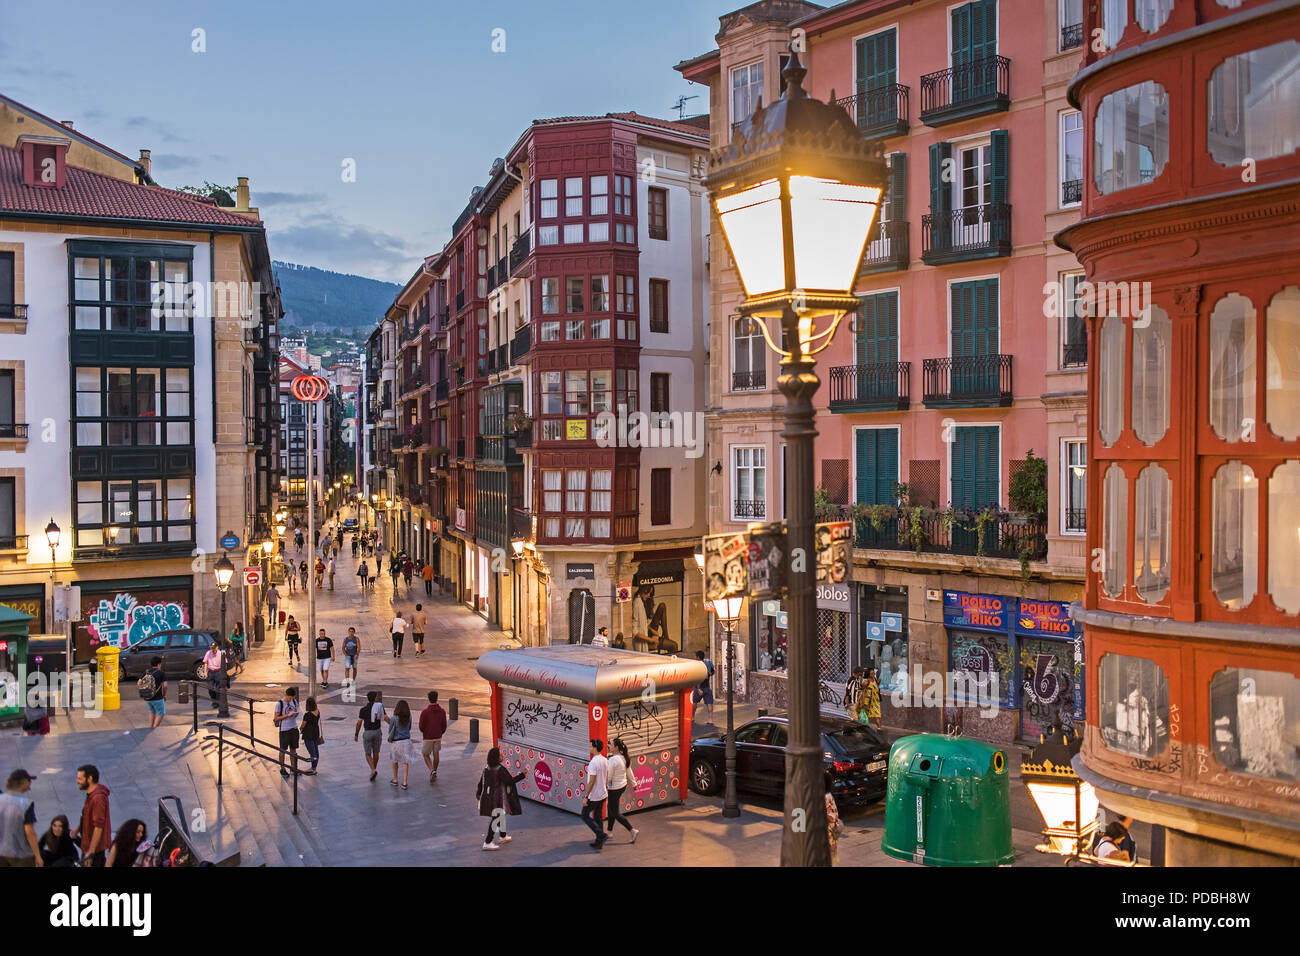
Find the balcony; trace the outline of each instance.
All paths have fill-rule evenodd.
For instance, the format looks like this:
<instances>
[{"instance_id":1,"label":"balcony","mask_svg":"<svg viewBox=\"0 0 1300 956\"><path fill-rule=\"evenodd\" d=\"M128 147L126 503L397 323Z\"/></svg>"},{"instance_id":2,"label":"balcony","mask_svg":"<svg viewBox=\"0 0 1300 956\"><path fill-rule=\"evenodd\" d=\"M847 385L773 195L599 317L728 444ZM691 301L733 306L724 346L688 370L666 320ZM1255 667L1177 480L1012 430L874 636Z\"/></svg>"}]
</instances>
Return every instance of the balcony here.
<instances>
[{"instance_id":1,"label":"balcony","mask_svg":"<svg viewBox=\"0 0 1300 956\"><path fill-rule=\"evenodd\" d=\"M496 348L497 367L500 371L509 368L510 364L510 350L509 343L503 343Z\"/></svg>"},{"instance_id":2,"label":"balcony","mask_svg":"<svg viewBox=\"0 0 1300 956\"><path fill-rule=\"evenodd\" d=\"M26 321L28 317L28 307L26 304L10 303L0 303L0 320L17 320Z\"/></svg>"},{"instance_id":3,"label":"balcony","mask_svg":"<svg viewBox=\"0 0 1300 956\"><path fill-rule=\"evenodd\" d=\"M455 307L458 314L464 307L465 299L465 294L463 290L457 292L455 301L456 303Z\"/></svg>"},{"instance_id":4,"label":"balcony","mask_svg":"<svg viewBox=\"0 0 1300 956\"><path fill-rule=\"evenodd\" d=\"M733 372L732 377L732 391L761 390L766 389L766 369L758 369L757 370Z\"/></svg>"},{"instance_id":5,"label":"balcony","mask_svg":"<svg viewBox=\"0 0 1300 956\"><path fill-rule=\"evenodd\" d=\"M1062 194L1061 201L1063 205L1077 204L1082 202L1082 180L1067 180L1062 183Z\"/></svg>"},{"instance_id":6,"label":"balcony","mask_svg":"<svg viewBox=\"0 0 1300 956\"><path fill-rule=\"evenodd\" d=\"M830 369L830 409L834 412L901 410L908 409L910 402L910 362L834 367Z\"/></svg>"},{"instance_id":7,"label":"balcony","mask_svg":"<svg viewBox=\"0 0 1300 956\"><path fill-rule=\"evenodd\" d=\"M920 119L923 124L934 127L1009 109L1009 59L1002 56L991 56L921 76L921 104Z\"/></svg>"},{"instance_id":8,"label":"balcony","mask_svg":"<svg viewBox=\"0 0 1300 956\"><path fill-rule=\"evenodd\" d=\"M938 216L925 214L922 225L923 241L922 259L926 264L935 265L964 261L1007 256L1011 254L1011 205L1003 203L991 203L955 210Z\"/></svg>"},{"instance_id":9,"label":"balcony","mask_svg":"<svg viewBox=\"0 0 1300 956\"><path fill-rule=\"evenodd\" d=\"M906 135L910 124L909 101L910 88L906 85L889 84L839 99L836 103L846 109L854 119L865 140Z\"/></svg>"},{"instance_id":10,"label":"balcony","mask_svg":"<svg viewBox=\"0 0 1300 956\"><path fill-rule=\"evenodd\" d=\"M929 408L1007 407L1011 405L1013 393L1012 356L1007 353L974 356L925 359L923 363L923 403Z\"/></svg>"},{"instance_id":11,"label":"balcony","mask_svg":"<svg viewBox=\"0 0 1300 956\"><path fill-rule=\"evenodd\" d=\"M1060 47L1060 53L1083 46L1083 24L1081 23L1068 24L1061 26Z\"/></svg>"},{"instance_id":12,"label":"balcony","mask_svg":"<svg viewBox=\"0 0 1300 956\"><path fill-rule=\"evenodd\" d=\"M21 440L26 441L28 437L29 427L27 423L0 422L0 439L4 439Z\"/></svg>"},{"instance_id":13,"label":"balcony","mask_svg":"<svg viewBox=\"0 0 1300 956\"><path fill-rule=\"evenodd\" d=\"M439 330L444 330L449 325L450 319L450 306L445 306L438 312L439 324Z\"/></svg>"},{"instance_id":14,"label":"balcony","mask_svg":"<svg viewBox=\"0 0 1300 956\"><path fill-rule=\"evenodd\" d=\"M765 518L766 512L765 501L760 499L735 499L733 503L733 516L735 520L753 520Z\"/></svg>"},{"instance_id":15,"label":"balcony","mask_svg":"<svg viewBox=\"0 0 1300 956\"><path fill-rule=\"evenodd\" d=\"M487 273L487 285L490 290L495 289L499 282L497 276L496 265L488 266Z\"/></svg>"},{"instance_id":16,"label":"balcony","mask_svg":"<svg viewBox=\"0 0 1300 956\"><path fill-rule=\"evenodd\" d=\"M855 522L854 547L864 549L911 551L918 553L941 553L1036 561L1045 560L1047 553L1046 524L1042 519L1000 512L987 512L988 518L981 518L979 513L967 510L901 509L886 506L882 518L859 517ZM913 516L913 510L922 512Z\"/></svg>"},{"instance_id":17,"label":"balcony","mask_svg":"<svg viewBox=\"0 0 1300 956\"><path fill-rule=\"evenodd\" d=\"M517 430L512 435L514 446L517 450L532 448L533 431L530 424L528 427Z\"/></svg>"},{"instance_id":18,"label":"balcony","mask_svg":"<svg viewBox=\"0 0 1300 956\"><path fill-rule=\"evenodd\" d=\"M868 242L859 273L863 275L907 269L910 257L909 240L909 223L905 220L892 220L880 224L872 239Z\"/></svg>"},{"instance_id":19,"label":"balcony","mask_svg":"<svg viewBox=\"0 0 1300 956\"><path fill-rule=\"evenodd\" d=\"M28 551L29 536L26 534L19 535L10 533L0 533L0 551Z\"/></svg>"},{"instance_id":20,"label":"balcony","mask_svg":"<svg viewBox=\"0 0 1300 956\"><path fill-rule=\"evenodd\" d=\"M464 460L465 456L465 439L458 439L455 444L455 455L456 459Z\"/></svg>"},{"instance_id":21,"label":"balcony","mask_svg":"<svg viewBox=\"0 0 1300 956\"><path fill-rule=\"evenodd\" d=\"M402 394L406 394L417 390L423 387L426 382L425 370L421 367L404 374L402 386Z\"/></svg>"},{"instance_id":22,"label":"balcony","mask_svg":"<svg viewBox=\"0 0 1300 956\"><path fill-rule=\"evenodd\" d=\"M1088 348L1086 339L1080 342L1068 342L1063 346L1062 368L1084 367L1087 365Z\"/></svg>"},{"instance_id":23,"label":"balcony","mask_svg":"<svg viewBox=\"0 0 1300 956\"><path fill-rule=\"evenodd\" d=\"M508 254L498 259L495 266L496 272L496 285L501 285L508 281L510 277L509 262Z\"/></svg>"},{"instance_id":24,"label":"balcony","mask_svg":"<svg viewBox=\"0 0 1300 956\"><path fill-rule=\"evenodd\" d=\"M512 245L509 256L509 273L513 276L528 258L530 251L530 232L525 232L518 236Z\"/></svg>"},{"instance_id":25,"label":"balcony","mask_svg":"<svg viewBox=\"0 0 1300 956\"><path fill-rule=\"evenodd\" d=\"M531 330L529 326L525 325L515 334L510 344L510 364L517 364L523 356L527 355L531 348Z\"/></svg>"}]
</instances>

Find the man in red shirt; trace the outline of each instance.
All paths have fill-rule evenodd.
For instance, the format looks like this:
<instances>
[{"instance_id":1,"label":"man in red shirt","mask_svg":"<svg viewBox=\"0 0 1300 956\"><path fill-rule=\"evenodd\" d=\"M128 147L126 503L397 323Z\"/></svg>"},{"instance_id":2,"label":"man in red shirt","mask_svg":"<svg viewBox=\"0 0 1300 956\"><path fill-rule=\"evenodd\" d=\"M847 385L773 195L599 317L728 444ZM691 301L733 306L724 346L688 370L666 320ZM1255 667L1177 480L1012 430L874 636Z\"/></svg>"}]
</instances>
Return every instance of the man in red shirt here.
<instances>
[{"instance_id":1,"label":"man in red shirt","mask_svg":"<svg viewBox=\"0 0 1300 956\"><path fill-rule=\"evenodd\" d=\"M109 807L109 789L99 782L99 771L96 766L88 764L77 768L77 784L80 789L87 792L79 828L71 836L79 842L82 854L82 866L104 867L107 850L113 838Z\"/></svg>"},{"instance_id":2,"label":"man in red shirt","mask_svg":"<svg viewBox=\"0 0 1300 956\"><path fill-rule=\"evenodd\" d=\"M431 690L428 694L429 705L421 711L418 725L423 739L422 754L426 765L429 769L431 782L436 780L440 754L441 740L447 728L447 714L437 702L439 693Z\"/></svg>"}]
</instances>

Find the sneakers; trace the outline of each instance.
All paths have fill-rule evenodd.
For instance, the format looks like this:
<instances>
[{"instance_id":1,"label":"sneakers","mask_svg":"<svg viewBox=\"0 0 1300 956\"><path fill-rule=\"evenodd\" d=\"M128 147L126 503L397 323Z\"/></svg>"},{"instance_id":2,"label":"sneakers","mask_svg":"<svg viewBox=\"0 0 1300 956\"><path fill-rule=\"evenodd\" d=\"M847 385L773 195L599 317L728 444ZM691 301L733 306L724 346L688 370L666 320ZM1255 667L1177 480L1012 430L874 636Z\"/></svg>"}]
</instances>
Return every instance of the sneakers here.
<instances>
[{"instance_id":1,"label":"sneakers","mask_svg":"<svg viewBox=\"0 0 1300 956\"><path fill-rule=\"evenodd\" d=\"M501 848L498 844L490 842L482 844L482 850L487 851L493 851L498 850Z\"/></svg>"},{"instance_id":2,"label":"sneakers","mask_svg":"<svg viewBox=\"0 0 1300 956\"><path fill-rule=\"evenodd\" d=\"M633 828L631 835L630 843L635 844L636 840L640 830Z\"/></svg>"},{"instance_id":3,"label":"sneakers","mask_svg":"<svg viewBox=\"0 0 1300 956\"><path fill-rule=\"evenodd\" d=\"M504 844L512 841L513 837L509 835L505 835L500 837L499 844Z\"/></svg>"}]
</instances>

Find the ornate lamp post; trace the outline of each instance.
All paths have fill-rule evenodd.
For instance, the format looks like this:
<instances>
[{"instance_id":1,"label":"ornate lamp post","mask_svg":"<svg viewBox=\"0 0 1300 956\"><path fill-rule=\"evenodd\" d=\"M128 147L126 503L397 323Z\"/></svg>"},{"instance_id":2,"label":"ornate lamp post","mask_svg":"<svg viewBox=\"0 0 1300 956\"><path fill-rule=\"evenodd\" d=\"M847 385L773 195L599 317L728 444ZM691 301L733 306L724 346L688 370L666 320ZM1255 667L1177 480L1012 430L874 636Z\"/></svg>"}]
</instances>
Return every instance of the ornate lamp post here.
<instances>
[{"instance_id":1,"label":"ornate lamp post","mask_svg":"<svg viewBox=\"0 0 1300 956\"><path fill-rule=\"evenodd\" d=\"M733 638L743 601L743 595L718 599L713 601L714 610L726 634L727 716L727 732L725 748L725 788L723 817L738 817L740 813L737 794L736 752L734 718L734 680L735 676Z\"/></svg>"},{"instance_id":2,"label":"ornate lamp post","mask_svg":"<svg viewBox=\"0 0 1300 956\"><path fill-rule=\"evenodd\" d=\"M713 152L706 184L747 297L738 311L754 319L769 346L782 357L778 387L787 400L783 436L787 443L789 487L786 549L792 558L787 578L790 645L788 690L789 742L786 751L785 823L780 863L787 866L830 866L826 827L808 824L824 813L823 752L819 742L818 655L814 632L813 494L814 393L820 385L813 356L830 344L843 317L858 307L852 291L886 178L879 144L867 143L844 108L812 99L801 85L807 72L793 49L784 76L787 90L771 108L761 107L735 131L731 142ZM767 323L779 320L779 341Z\"/></svg>"},{"instance_id":3,"label":"ornate lamp post","mask_svg":"<svg viewBox=\"0 0 1300 956\"><path fill-rule=\"evenodd\" d=\"M515 640L520 641L519 630L520 615L519 610L519 605L521 594L521 584L519 572L519 563L522 557L526 542L522 539L513 539L511 543L514 557L512 568L512 576L514 580L514 598L512 602L513 610L513 633Z\"/></svg>"}]
</instances>

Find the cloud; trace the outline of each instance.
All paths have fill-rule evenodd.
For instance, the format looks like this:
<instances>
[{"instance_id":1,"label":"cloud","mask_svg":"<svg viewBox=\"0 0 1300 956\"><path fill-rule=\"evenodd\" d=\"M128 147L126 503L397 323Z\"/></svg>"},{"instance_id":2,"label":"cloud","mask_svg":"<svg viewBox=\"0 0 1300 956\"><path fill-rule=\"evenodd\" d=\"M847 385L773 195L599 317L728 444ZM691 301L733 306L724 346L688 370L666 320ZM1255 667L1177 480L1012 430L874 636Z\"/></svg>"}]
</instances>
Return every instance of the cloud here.
<instances>
[{"instance_id":1,"label":"cloud","mask_svg":"<svg viewBox=\"0 0 1300 956\"><path fill-rule=\"evenodd\" d=\"M140 129L149 130L166 142L185 142L184 138L177 134L169 124L163 123L146 116L134 116L127 118L124 122L124 126L129 129Z\"/></svg>"},{"instance_id":2,"label":"cloud","mask_svg":"<svg viewBox=\"0 0 1300 956\"><path fill-rule=\"evenodd\" d=\"M153 165L170 169L174 168L181 169L199 167L200 161L197 157L164 153L151 155L151 160Z\"/></svg>"},{"instance_id":3,"label":"cloud","mask_svg":"<svg viewBox=\"0 0 1300 956\"><path fill-rule=\"evenodd\" d=\"M409 247L406 241L398 236L351 222L331 213L313 212L284 227L268 222L268 239L275 259L315 265L351 273L386 278L406 279L422 255Z\"/></svg>"},{"instance_id":4,"label":"cloud","mask_svg":"<svg viewBox=\"0 0 1300 956\"><path fill-rule=\"evenodd\" d=\"M254 191L252 197L254 201L253 204L259 207L266 207L284 205L299 205L316 204L325 201L326 197L324 193L301 193L266 191Z\"/></svg>"}]
</instances>

